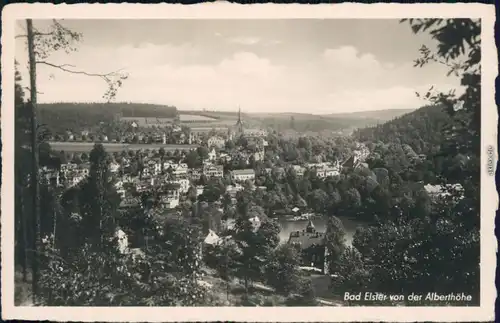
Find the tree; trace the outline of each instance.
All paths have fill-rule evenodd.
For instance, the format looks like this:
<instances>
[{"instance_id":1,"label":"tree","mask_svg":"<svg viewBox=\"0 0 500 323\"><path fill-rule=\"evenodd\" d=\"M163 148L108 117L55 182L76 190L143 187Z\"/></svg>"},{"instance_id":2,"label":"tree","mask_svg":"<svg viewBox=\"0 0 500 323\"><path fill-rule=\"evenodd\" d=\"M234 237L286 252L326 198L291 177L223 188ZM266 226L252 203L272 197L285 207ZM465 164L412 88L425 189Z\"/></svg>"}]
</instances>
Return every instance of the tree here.
<instances>
[{"instance_id":1,"label":"tree","mask_svg":"<svg viewBox=\"0 0 500 323\"><path fill-rule=\"evenodd\" d=\"M164 174L164 162L165 154L165 150L162 146L159 150L160 159L161 167L161 173Z\"/></svg>"},{"instance_id":2,"label":"tree","mask_svg":"<svg viewBox=\"0 0 500 323\"><path fill-rule=\"evenodd\" d=\"M63 51L70 53L77 50L76 44L83 40L83 35L73 31L64 26L60 21L53 19L52 24L48 27L46 31L39 31L33 24L29 18L27 24L28 35L19 35L15 38L26 37L28 40L28 50L33 50L33 55L30 55L30 60L34 60L34 64L41 65L45 65L68 73L85 75L102 79L106 84L108 88L103 97L110 101L115 97L118 90L122 85L124 80L128 78L127 74L121 71L100 74L96 73L88 73L84 71L78 70L72 66L65 64L59 65L48 61L52 53L59 51ZM31 91L36 90L32 88Z\"/></svg>"},{"instance_id":3,"label":"tree","mask_svg":"<svg viewBox=\"0 0 500 323\"><path fill-rule=\"evenodd\" d=\"M224 194L226 189L225 186L220 179L211 179L204 188L202 195L200 196L200 200L205 201L212 203L219 200L222 195L223 194Z\"/></svg>"},{"instance_id":4,"label":"tree","mask_svg":"<svg viewBox=\"0 0 500 323\"><path fill-rule=\"evenodd\" d=\"M327 266L330 272L335 272L337 266L346 246L346 242L345 238L346 232L341 220L335 216L327 217L327 226L325 240L326 256Z\"/></svg>"},{"instance_id":5,"label":"tree","mask_svg":"<svg viewBox=\"0 0 500 323\"><path fill-rule=\"evenodd\" d=\"M328 199L327 195L323 190L319 189L315 189L311 194L309 197L309 205L311 205L316 212L321 213L325 212Z\"/></svg>"},{"instance_id":6,"label":"tree","mask_svg":"<svg viewBox=\"0 0 500 323\"><path fill-rule=\"evenodd\" d=\"M236 256L233 260L236 274L244 280L245 291L248 296L249 283L262 277L265 266L272 252L279 242L279 225L275 222L271 220L263 221L259 227L255 227L248 216L240 215L236 220L234 238L238 252Z\"/></svg>"},{"instance_id":7,"label":"tree","mask_svg":"<svg viewBox=\"0 0 500 323\"><path fill-rule=\"evenodd\" d=\"M90 168L88 180L83 185L80 194L80 200L82 203L82 215L83 219L84 235L89 238L90 243L98 249L104 247L103 244L108 236L114 234L114 226L116 213L119 203L119 198L113 185L109 171L109 160L102 144L96 144L90 154Z\"/></svg>"},{"instance_id":8,"label":"tree","mask_svg":"<svg viewBox=\"0 0 500 323\"><path fill-rule=\"evenodd\" d=\"M300 257L296 248L288 244L285 244L280 246L275 250L269 262L266 266L266 271L267 283L278 292L286 296L298 290L299 274L299 261Z\"/></svg>"},{"instance_id":9,"label":"tree","mask_svg":"<svg viewBox=\"0 0 500 323\"><path fill-rule=\"evenodd\" d=\"M187 193L188 198L192 203L196 202L198 196L197 194L197 190L195 186L190 186Z\"/></svg>"},{"instance_id":10,"label":"tree","mask_svg":"<svg viewBox=\"0 0 500 323\"><path fill-rule=\"evenodd\" d=\"M26 282L28 261L28 249L33 248L33 243L29 243L30 230L28 226L34 221L26 211L25 203L30 197L26 188L28 184L29 171L31 167L30 153L26 146L30 146L31 127L30 122L31 116L31 112L28 105L24 102L24 92L21 83L22 79L18 69L18 63L16 60L15 65L15 145L15 180L16 186L15 191L16 239L16 263L20 262L23 270L23 280Z\"/></svg>"},{"instance_id":11,"label":"tree","mask_svg":"<svg viewBox=\"0 0 500 323\"><path fill-rule=\"evenodd\" d=\"M372 286L370 280L370 271L365 266L361 253L355 247L347 247L340 256L336 266L335 277L332 281L332 288L334 293L342 296L345 291L353 294L357 292L364 292L369 291Z\"/></svg>"}]
</instances>

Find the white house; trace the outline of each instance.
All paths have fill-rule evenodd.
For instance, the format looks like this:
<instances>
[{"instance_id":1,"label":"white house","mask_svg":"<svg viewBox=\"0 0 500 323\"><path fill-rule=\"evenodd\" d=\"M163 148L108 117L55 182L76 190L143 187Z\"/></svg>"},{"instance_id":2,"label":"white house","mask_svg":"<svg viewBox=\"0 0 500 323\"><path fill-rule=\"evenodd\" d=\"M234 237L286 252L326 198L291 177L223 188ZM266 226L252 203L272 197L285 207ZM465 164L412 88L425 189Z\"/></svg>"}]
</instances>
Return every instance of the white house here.
<instances>
[{"instance_id":1,"label":"white house","mask_svg":"<svg viewBox=\"0 0 500 323\"><path fill-rule=\"evenodd\" d=\"M233 181L240 182L248 180L253 181L255 178L255 171L252 169L244 169L240 170L235 170L231 171L231 176L233 180Z\"/></svg>"},{"instance_id":2,"label":"white house","mask_svg":"<svg viewBox=\"0 0 500 323\"><path fill-rule=\"evenodd\" d=\"M190 185L190 181L188 179L184 178L180 178L172 182L173 183L179 184L179 192L182 194L187 193L189 189Z\"/></svg>"},{"instance_id":3,"label":"white house","mask_svg":"<svg viewBox=\"0 0 500 323\"><path fill-rule=\"evenodd\" d=\"M119 252L123 254L127 252L128 250L128 238L125 232L120 229L118 229L115 233L114 237L117 239L118 247Z\"/></svg>"},{"instance_id":4,"label":"white house","mask_svg":"<svg viewBox=\"0 0 500 323\"><path fill-rule=\"evenodd\" d=\"M295 172L296 176L299 177L303 177L305 172L305 168L299 165L293 165L292 167Z\"/></svg>"},{"instance_id":5,"label":"white house","mask_svg":"<svg viewBox=\"0 0 500 323\"><path fill-rule=\"evenodd\" d=\"M120 168L120 164L116 163L117 162L112 162L110 165L110 172L114 173L118 172Z\"/></svg>"},{"instance_id":6,"label":"white house","mask_svg":"<svg viewBox=\"0 0 500 323\"><path fill-rule=\"evenodd\" d=\"M204 241L205 244L211 245L215 245L219 243L220 239L220 238L213 230L209 230L209 232L205 238Z\"/></svg>"},{"instance_id":7,"label":"white house","mask_svg":"<svg viewBox=\"0 0 500 323\"><path fill-rule=\"evenodd\" d=\"M187 176L188 168L187 164L183 163L179 163L181 164L172 164L171 166L173 170L173 174L177 176Z\"/></svg>"},{"instance_id":8,"label":"white house","mask_svg":"<svg viewBox=\"0 0 500 323\"><path fill-rule=\"evenodd\" d=\"M161 198L161 204L166 208L167 208L171 209L176 207L179 205L180 189L180 185L175 183L172 184L174 185L169 185L169 187L165 189L165 193Z\"/></svg>"},{"instance_id":9,"label":"white house","mask_svg":"<svg viewBox=\"0 0 500 323\"><path fill-rule=\"evenodd\" d=\"M254 232L258 231L258 230L260 227L261 226L261 222L258 216L256 216L254 217L249 219L250 223L251 222L253 229Z\"/></svg>"},{"instance_id":10,"label":"white house","mask_svg":"<svg viewBox=\"0 0 500 323\"><path fill-rule=\"evenodd\" d=\"M208 147L213 148L211 147L216 147L220 149L224 147L225 145L225 141L222 137L218 136L213 136L208 139Z\"/></svg>"},{"instance_id":11,"label":"white house","mask_svg":"<svg viewBox=\"0 0 500 323\"><path fill-rule=\"evenodd\" d=\"M217 153L216 153L215 149L212 149L208 154L208 160L213 161L215 161L217 157Z\"/></svg>"},{"instance_id":12,"label":"white house","mask_svg":"<svg viewBox=\"0 0 500 323\"><path fill-rule=\"evenodd\" d=\"M223 177L223 166L221 165L205 165L203 168L203 174L208 178L214 177L219 178Z\"/></svg>"}]
</instances>

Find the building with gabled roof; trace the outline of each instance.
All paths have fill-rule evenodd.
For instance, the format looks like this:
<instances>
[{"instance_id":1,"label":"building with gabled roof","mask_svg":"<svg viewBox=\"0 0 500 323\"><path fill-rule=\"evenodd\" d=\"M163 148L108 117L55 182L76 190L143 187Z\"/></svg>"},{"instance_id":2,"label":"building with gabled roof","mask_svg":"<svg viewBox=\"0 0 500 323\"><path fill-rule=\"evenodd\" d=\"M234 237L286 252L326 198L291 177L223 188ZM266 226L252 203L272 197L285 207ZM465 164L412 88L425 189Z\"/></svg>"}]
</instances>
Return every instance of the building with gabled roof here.
<instances>
[{"instance_id":1,"label":"building with gabled roof","mask_svg":"<svg viewBox=\"0 0 500 323\"><path fill-rule=\"evenodd\" d=\"M325 266L325 253L326 249L325 242L325 233L317 231L311 219L308 223L304 230L291 232L289 238L288 243L295 246L300 249L301 255L301 265L319 268L324 272Z\"/></svg>"}]
</instances>

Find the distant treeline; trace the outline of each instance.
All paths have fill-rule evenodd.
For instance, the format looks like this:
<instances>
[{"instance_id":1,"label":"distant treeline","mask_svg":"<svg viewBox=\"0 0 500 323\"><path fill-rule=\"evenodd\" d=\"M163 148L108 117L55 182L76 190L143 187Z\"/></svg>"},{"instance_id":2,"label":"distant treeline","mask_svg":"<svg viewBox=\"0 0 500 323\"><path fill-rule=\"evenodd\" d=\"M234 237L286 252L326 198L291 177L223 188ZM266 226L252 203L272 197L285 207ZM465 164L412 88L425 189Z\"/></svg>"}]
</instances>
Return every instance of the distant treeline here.
<instances>
[{"instance_id":1,"label":"distant treeline","mask_svg":"<svg viewBox=\"0 0 500 323\"><path fill-rule=\"evenodd\" d=\"M373 120L350 118L328 118L324 117L310 118L304 118L302 117L298 118L290 117L288 118L272 117L260 118L260 121L267 127L273 128L278 131L293 130L300 132L319 132L327 130L334 131L338 131L351 128L363 127L375 125L381 121Z\"/></svg>"},{"instance_id":2,"label":"distant treeline","mask_svg":"<svg viewBox=\"0 0 500 323\"><path fill-rule=\"evenodd\" d=\"M47 126L53 133L61 133L70 130L76 132L85 130L89 130L103 123L110 124L116 121L120 117L152 117L175 118L177 114L177 107L151 104L133 103L51 103L49 104L40 104L38 105L41 122Z\"/></svg>"}]
</instances>

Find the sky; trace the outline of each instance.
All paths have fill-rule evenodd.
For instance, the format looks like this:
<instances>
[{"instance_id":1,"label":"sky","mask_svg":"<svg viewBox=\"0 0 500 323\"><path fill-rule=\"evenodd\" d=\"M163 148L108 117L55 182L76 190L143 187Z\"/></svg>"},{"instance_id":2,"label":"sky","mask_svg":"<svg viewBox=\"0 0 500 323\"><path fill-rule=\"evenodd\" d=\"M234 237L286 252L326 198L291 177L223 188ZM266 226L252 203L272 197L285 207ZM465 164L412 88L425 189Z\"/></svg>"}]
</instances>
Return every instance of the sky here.
<instances>
[{"instance_id":1,"label":"sky","mask_svg":"<svg viewBox=\"0 0 500 323\"><path fill-rule=\"evenodd\" d=\"M446 76L447 68L434 64L419 68L413 67L413 61L420 56L418 50L423 44L435 49L436 43L426 34L413 34L409 25L393 19L273 19L266 20L232 19L133 20L123 19L89 20L61 20L64 26L83 34L83 40L77 44L78 51L67 54L63 51L53 52L45 61L56 64L72 64L74 69L94 73L104 73L121 70L130 75L114 100L118 102L135 102L173 105L182 110L201 110L236 111L239 105L243 111L249 113L288 112L321 114L390 109L416 109L425 104L414 93L425 91L432 86L442 91L459 87L457 78ZM69 74L44 65L37 65L37 83L40 103L59 102L101 102L107 87L102 79L81 75ZM16 57L24 84L28 87L27 52L25 39L19 37L16 42ZM34 26L40 31L47 31L51 21L35 19ZM26 34L23 23L18 21L16 34Z\"/></svg>"}]
</instances>

